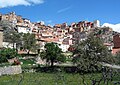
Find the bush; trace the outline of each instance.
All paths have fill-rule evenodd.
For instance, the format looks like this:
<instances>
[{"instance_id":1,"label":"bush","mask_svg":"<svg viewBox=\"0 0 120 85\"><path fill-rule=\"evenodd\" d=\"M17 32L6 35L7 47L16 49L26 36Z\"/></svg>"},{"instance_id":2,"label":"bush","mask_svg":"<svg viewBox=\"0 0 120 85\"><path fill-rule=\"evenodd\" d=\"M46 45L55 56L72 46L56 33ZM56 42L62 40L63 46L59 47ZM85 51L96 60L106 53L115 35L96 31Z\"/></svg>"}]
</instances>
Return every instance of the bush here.
<instances>
[{"instance_id":1,"label":"bush","mask_svg":"<svg viewBox=\"0 0 120 85\"><path fill-rule=\"evenodd\" d=\"M115 55L116 61L115 63L118 65L120 65L120 52L119 52Z\"/></svg>"},{"instance_id":2,"label":"bush","mask_svg":"<svg viewBox=\"0 0 120 85\"><path fill-rule=\"evenodd\" d=\"M5 62L7 62L7 59L11 59L15 57L18 57L19 55L16 51L15 49L8 48L4 48L0 50L0 63Z\"/></svg>"}]
</instances>

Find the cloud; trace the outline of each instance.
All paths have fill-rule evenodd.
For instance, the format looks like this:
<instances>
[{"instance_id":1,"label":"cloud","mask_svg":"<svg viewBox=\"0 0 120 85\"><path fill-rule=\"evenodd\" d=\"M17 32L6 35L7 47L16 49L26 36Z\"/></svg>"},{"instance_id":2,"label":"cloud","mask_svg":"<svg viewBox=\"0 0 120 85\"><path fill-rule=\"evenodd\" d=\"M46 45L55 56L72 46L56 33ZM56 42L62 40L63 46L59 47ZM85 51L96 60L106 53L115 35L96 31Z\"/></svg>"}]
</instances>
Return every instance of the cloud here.
<instances>
[{"instance_id":1,"label":"cloud","mask_svg":"<svg viewBox=\"0 0 120 85\"><path fill-rule=\"evenodd\" d=\"M57 13L61 13L66 11L72 8L71 7L71 6L64 8L57 11Z\"/></svg>"},{"instance_id":2,"label":"cloud","mask_svg":"<svg viewBox=\"0 0 120 85\"><path fill-rule=\"evenodd\" d=\"M0 8L11 7L21 5L28 6L36 4L40 4L44 3L44 0L0 0Z\"/></svg>"},{"instance_id":3,"label":"cloud","mask_svg":"<svg viewBox=\"0 0 120 85\"><path fill-rule=\"evenodd\" d=\"M113 24L105 23L101 26L104 27L109 27L113 29L113 31L119 32L120 34L120 23L118 24Z\"/></svg>"},{"instance_id":4,"label":"cloud","mask_svg":"<svg viewBox=\"0 0 120 85\"><path fill-rule=\"evenodd\" d=\"M34 4L39 4L44 3L44 0L25 0Z\"/></svg>"}]
</instances>

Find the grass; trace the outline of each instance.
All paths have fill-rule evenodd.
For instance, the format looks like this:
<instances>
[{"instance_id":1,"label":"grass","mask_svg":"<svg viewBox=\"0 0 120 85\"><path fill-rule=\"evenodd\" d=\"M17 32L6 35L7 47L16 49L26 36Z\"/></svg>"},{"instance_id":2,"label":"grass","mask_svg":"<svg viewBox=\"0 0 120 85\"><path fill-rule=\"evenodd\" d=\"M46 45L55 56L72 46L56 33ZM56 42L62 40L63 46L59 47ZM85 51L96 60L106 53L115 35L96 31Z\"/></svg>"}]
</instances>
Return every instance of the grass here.
<instances>
[{"instance_id":1,"label":"grass","mask_svg":"<svg viewBox=\"0 0 120 85\"><path fill-rule=\"evenodd\" d=\"M22 74L24 75L24 78L20 85L65 85L63 84L68 85L78 85L79 81L79 80L78 76L80 75L74 74L76 75L70 74L65 74L63 75L62 73L62 75L58 73L52 74L54 73L31 73L33 74L29 73ZM0 85L18 85L18 83L20 80L20 76L22 76L21 73L20 75L6 76L4 76L0 77Z\"/></svg>"},{"instance_id":2,"label":"grass","mask_svg":"<svg viewBox=\"0 0 120 85\"><path fill-rule=\"evenodd\" d=\"M2 76L0 78L0 85L83 85L82 81L82 77L84 76L77 74L71 74L73 73L69 74L67 73L63 73L57 72L59 73L23 73L18 75L14 75L8 76L10 75ZM91 81L90 78L91 74L86 74L85 76L85 80L87 84L87 85L91 85ZM93 77L98 79L100 78L100 74L98 73L97 73L96 74L91 77ZM113 82L109 82L109 84L107 85L113 85ZM103 82L99 85L106 85L104 84L103 83Z\"/></svg>"},{"instance_id":3,"label":"grass","mask_svg":"<svg viewBox=\"0 0 120 85\"><path fill-rule=\"evenodd\" d=\"M20 59L20 62L23 62L23 64L35 64L35 60L33 59Z\"/></svg>"}]
</instances>

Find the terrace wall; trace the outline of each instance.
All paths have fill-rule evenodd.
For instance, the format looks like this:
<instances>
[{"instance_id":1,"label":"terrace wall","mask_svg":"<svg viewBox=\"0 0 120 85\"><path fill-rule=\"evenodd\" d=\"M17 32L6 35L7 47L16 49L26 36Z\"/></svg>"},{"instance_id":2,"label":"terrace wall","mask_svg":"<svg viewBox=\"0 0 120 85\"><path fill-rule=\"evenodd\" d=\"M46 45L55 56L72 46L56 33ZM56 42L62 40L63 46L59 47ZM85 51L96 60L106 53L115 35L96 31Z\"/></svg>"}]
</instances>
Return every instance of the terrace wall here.
<instances>
[{"instance_id":1,"label":"terrace wall","mask_svg":"<svg viewBox=\"0 0 120 85\"><path fill-rule=\"evenodd\" d=\"M12 66L6 67L0 67L0 76L3 75L9 75L14 74L18 74L22 73L22 70L20 65L16 66Z\"/></svg>"}]
</instances>

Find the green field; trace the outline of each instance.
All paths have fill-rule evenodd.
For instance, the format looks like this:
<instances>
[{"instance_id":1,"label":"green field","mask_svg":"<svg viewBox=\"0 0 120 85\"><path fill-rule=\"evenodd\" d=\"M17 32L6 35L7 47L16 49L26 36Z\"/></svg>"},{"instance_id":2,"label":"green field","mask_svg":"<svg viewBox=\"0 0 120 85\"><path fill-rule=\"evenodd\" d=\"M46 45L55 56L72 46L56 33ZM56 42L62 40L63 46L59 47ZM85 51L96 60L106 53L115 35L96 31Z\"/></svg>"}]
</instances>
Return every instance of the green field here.
<instances>
[{"instance_id":1,"label":"green field","mask_svg":"<svg viewBox=\"0 0 120 85\"><path fill-rule=\"evenodd\" d=\"M0 85L83 85L82 80L83 76L78 74L74 74L62 73L23 73L23 74L8 76L10 75L5 75L0 77ZM91 79L93 78L97 78L99 81L99 79L101 76L101 75L97 73L98 74L95 74L91 76L91 74L86 74L84 80L85 78L85 83L88 83L85 85L92 85L91 82L90 77ZM109 84L107 85L113 85L113 82L109 82ZM107 84L103 84L103 82L99 85L105 85ZM118 78L117 76L116 78Z\"/></svg>"}]
</instances>

